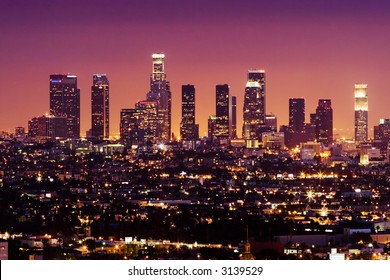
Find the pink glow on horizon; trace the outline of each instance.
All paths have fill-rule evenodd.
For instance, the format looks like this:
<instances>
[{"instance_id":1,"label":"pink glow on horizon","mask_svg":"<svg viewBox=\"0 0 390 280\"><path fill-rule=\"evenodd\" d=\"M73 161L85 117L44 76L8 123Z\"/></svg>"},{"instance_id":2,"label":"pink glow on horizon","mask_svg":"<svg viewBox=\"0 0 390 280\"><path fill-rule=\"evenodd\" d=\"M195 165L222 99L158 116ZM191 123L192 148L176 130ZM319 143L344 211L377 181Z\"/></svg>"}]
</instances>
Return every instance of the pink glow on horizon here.
<instances>
[{"instance_id":1,"label":"pink glow on horizon","mask_svg":"<svg viewBox=\"0 0 390 280\"><path fill-rule=\"evenodd\" d=\"M90 127L90 90L93 73L106 73L110 81L110 134L119 133L119 113L121 108L133 108L136 102L144 99L149 89L149 80L152 68L151 54L157 52L165 53L165 70L171 85L173 102L172 131L178 136L181 114L181 84L194 84L196 89L196 122L200 124L200 135L204 136L207 129L207 117L215 113L215 84L230 84L230 94L237 96L238 135L241 136L242 116L242 106L247 70L255 68L266 70L267 95L266 100L267 113L274 113L278 119L278 125L288 124L288 97L304 97L306 101L306 120L314 112L319 98L332 98L335 134L353 137L353 91L355 83L368 83L369 126L371 138L373 125L378 124L380 118L390 118L387 106L390 100L387 82L390 72L390 40L388 14L382 14L381 9L355 10L349 14L346 4L334 12L330 9L322 14L313 8L307 11L296 8L295 13L266 7L270 11L275 13L257 17L251 12L247 17L243 14L247 9L234 10L235 6L227 7L225 14L215 16L212 12L189 14L188 19L181 13L190 11L183 7L178 7L176 12L163 17L161 23L151 17L115 17L115 12L127 1L114 1L120 4L108 12L107 18L100 22L93 13L80 13L74 22L68 19L62 24L49 17L39 21L37 16L26 14L24 19L15 19L16 25L9 22L0 25L2 41L0 48L1 60L0 75L2 83L0 94L0 130L13 131L16 126L26 126L29 119L49 111L49 75L53 73L73 73L77 75L81 94L81 126L82 136ZM138 8L146 13L154 1L150 1L150 6ZM210 11L216 12L220 10L213 6ZM81 12L88 8L81 6ZM255 6L254 1L247 1Z\"/></svg>"}]
</instances>

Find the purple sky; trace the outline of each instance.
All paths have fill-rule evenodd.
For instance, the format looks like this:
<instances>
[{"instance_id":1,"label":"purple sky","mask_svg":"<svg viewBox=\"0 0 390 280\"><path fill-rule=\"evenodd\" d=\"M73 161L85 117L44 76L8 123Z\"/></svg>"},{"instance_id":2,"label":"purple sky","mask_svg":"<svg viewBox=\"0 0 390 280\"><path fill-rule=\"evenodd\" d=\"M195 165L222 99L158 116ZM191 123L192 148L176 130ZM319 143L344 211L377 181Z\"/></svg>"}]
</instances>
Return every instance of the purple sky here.
<instances>
[{"instance_id":1,"label":"purple sky","mask_svg":"<svg viewBox=\"0 0 390 280\"><path fill-rule=\"evenodd\" d=\"M380 118L390 118L387 80L390 74L390 2L379 0L374 1L346 0L265 1L261 0L200 0L196 1L170 0L162 1L148 0L138 1L116 0L65 0L2 0L0 4L0 130L13 131L15 126L27 126L28 119L49 111L49 75L53 73L72 73L78 76L81 93L81 125L82 135L90 126L90 89L93 73L106 73L110 81L110 93L111 133L119 133L119 109L133 107L136 101L144 99L149 87L149 76L151 72L151 53L163 51L166 55L165 71L172 86L173 106L173 132L178 133L180 120L181 85L190 83L196 86L196 120L200 125L201 137L207 130L207 117L215 112L215 84L228 83L232 94L237 96L238 129L241 134L242 116L242 105L247 69L265 69L267 74L267 114L272 112L278 116L278 125L288 124L288 97L304 97L306 101L306 120L314 110L319 98L331 98L334 111L334 125L336 134L349 137L353 136L353 93L354 83L368 83L370 131Z\"/></svg>"}]
</instances>

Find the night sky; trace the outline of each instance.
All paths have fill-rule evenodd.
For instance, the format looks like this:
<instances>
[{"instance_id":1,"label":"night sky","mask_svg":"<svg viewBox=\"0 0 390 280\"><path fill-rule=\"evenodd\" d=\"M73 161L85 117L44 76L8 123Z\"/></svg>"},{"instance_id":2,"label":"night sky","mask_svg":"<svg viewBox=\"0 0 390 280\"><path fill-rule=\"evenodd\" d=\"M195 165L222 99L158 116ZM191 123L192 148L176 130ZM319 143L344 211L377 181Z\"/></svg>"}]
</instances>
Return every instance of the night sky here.
<instances>
[{"instance_id":1,"label":"night sky","mask_svg":"<svg viewBox=\"0 0 390 280\"><path fill-rule=\"evenodd\" d=\"M133 108L136 101L145 99L152 69L151 54L157 52L166 53L165 66L167 78L171 83L173 101L172 126L174 134L178 134L181 115L181 85L190 83L196 86L196 122L200 124L200 135L205 136L208 116L215 113L215 85L229 83L231 93L237 97L238 132L241 136L243 98L247 69L265 69L267 86L266 99L267 113L275 113L278 118L278 125L288 124L288 97L304 97L306 101L306 121L314 111L319 98L331 98L333 107L335 135L352 137L354 121L353 102L354 83L368 83L370 137L374 126L382 118L390 118L389 106L390 48L390 1L332 0L308 0L302 1L272 0L196 0L192 1L176 0L157 1L153 0L132 1L126 0L63 0L0 0L0 130L13 131L16 126L26 126L29 119L49 111L49 75L53 73L71 73L77 75L81 92L81 126L82 136L90 127L90 90L93 73L106 73L110 81L110 133L115 134L119 132L119 113L121 108Z\"/></svg>"}]
</instances>

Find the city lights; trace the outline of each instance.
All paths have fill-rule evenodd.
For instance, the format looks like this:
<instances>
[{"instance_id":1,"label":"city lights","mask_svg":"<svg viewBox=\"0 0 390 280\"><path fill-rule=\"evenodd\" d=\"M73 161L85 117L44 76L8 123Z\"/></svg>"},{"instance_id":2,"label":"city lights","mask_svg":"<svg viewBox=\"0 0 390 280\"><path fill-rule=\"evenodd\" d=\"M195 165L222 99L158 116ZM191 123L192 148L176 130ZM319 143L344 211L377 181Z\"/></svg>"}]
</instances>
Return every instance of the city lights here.
<instances>
[{"instance_id":1,"label":"city lights","mask_svg":"<svg viewBox=\"0 0 390 280\"><path fill-rule=\"evenodd\" d=\"M352 17L344 11L368 12L358 5L311 3L312 10L298 4L299 9L313 14L301 21L287 4L276 21L271 19L273 2L264 6L254 1L249 7L234 1L221 5L208 3L200 16L195 13L191 1L182 5L146 5L141 1L131 4L121 3L122 10L111 23L114 1L107 4L102 23L95 17L93 33L88 33L91 15L102 15L93 4L85 14L79 2L77 12L64 15L63 8L55 10L54 17L30 18L37 13L37 7L30 3L28 12L12 13L0 21L6 31L0 47L7 66L2 91L8 95L2 101L0 139L0 259L113 260L135 260L152 263L151 260L190 260L201 263L205 260L324 260L390 260L390 116L386 116L388 100L386 95L387 39L375 40L376 34L386 34L386 22L389 4L379 14L374 8L366 10L382 19L360 22L361 16ZM71 19L73 28L64 28L62 20ZM241 30L262 30L261 37ZM353 21L354 27L343 24L347 15ZM57 32L46 35L43 31L54 26ZM355 35L363 29L367 40ZM51 7L38 6L43 12ZM239 18L236 11L246 11ZM5 47L10 41L18 45Z\"/></svg>"}]
</instances>

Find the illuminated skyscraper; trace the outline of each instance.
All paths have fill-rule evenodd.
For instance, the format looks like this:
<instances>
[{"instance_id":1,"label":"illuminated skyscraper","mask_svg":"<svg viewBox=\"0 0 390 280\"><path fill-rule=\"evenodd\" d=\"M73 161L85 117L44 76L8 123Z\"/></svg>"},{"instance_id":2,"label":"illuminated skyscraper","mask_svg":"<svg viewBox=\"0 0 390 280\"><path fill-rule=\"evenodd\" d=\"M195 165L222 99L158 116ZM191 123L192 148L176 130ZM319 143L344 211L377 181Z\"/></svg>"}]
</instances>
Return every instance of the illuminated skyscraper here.
<instances>
[{"instance_id":1,"label":"illuminated skyscraper","mask_svg":"<svg viewBox=\"0 0 390 280\"><path fill-rule=\"evenodd\" d=\"M265 78L266 75L264 70L249 70L248 73L248 81L253 82L258 82L260 86L260 96L258 97L258 101L260 109L260 119L263 120L263 124L265 122L266 110L266 83Z\"/></svg>"},{"instance_id":2,"label":"illuminated skyscraper","mask_svg":"<svg viewBox=\"0 0 390 280\"><path fill-rule=\"evenodd\" d=\"M121 141L126 142L128 142L130 126L130 119L132 114L132 110L135 110L133 109L129 109L125 108L127 109L121 109L120 112L120 137Z\"/></svg>"},{"instance_id":3,"label":"illuminated skyscraper","mask_svg":"<svg viewBox=\"0 0 390 280\"><path fill-rule=\"evenodd\" d=\"M315 121L316 115L311 116L313 124L305 124L305 98L289 98L289 122L288 131L285 132L285 138L286 146L290 148L296 147L302 143L307 142L310 138L313 142L316 138L315 134L316 130Z\"/></svg>"},{"instance_id":4,"label":"illuminated skyscraper","mask_svg":"<svg viewBox=\"0 0 390 280\"><path fill-rule=\"evenodd\" d=\"M214 115L210 115L208 119L208 138L212 141L216 140L215 139L216 120L216 116Z\"/></svg>"},{"instance_id":5,"label":"illuminated skyscraper","mask_svg":"<svg viewBox=\"0 0 390 280\"><path fill-rule=\"evenodd\" d=\"M263 108L264 115L265 113L265 98L266 90L265 75L265 71L263 70L259 70L253 69L248 71L248 81L255 81L259 82L261 89L261 97L263 100L262 104L264 109Z\"/></svg>"},{"instance_id":6,"label":"illuminated skyscraper","mask_svg":"<svg viewBox=\"0 0 390 280\"><path fill-rule=\"evenodd\" d=\"M140 124L139 122L140 120L139 115L140 117L140 109L130 108L132 109L122 109L120 112L120 138L122 142L129 146L133 145L137 145L142 141L139 128Z\"/></svg>"},{"instance_id":7,"label":"illuminated skyscraper","mask_svg":"<svg viewBox=\"0 0 390 280\"><path fill-rule=\"evenodd\" d=\"M243 138L248 140L251 139L260 139L261 133L261 128L265 126L266 111L265 110L265 71L261 70L248 70L248 77L245 89L244 103L243 110L243 128L242 130Z\"/></svg>"},{"instance_id":8,"label":"illuminated skyscraper","mask_svg":"<svg viewBox=\"0 0 390 280\"><path fill-rule=\"evenodd\" d=\"M28 136L33 138L37 136L38 134L38 119L39 118L35 117L28 121Z\"/></svg>"},{"instance_id":9,"label":"illuminated skyscraper","mask_svg":"<svg viewBox=\"0 0 390 280\"><path fill-rule=\"evenodd\" d=\"M182 85L182 119L180 129L181 140L194 140L199 138L199 126L195 122L195 89L194 85Z\"/></svg>"},{"instance_id":10,"label":"illuminated skyscraper","mask_svg":"<svg viewBox=\"0 0 390 280\"><path fill-rule=\"evenodd\" d=\"M91 88L91 121L92 127L91 129L92 137L96 139L109 139L109 82L105 74L93 74L93 84Z\"/></svg>"},{"instance_id":11,"label":"illuminated skyscraper","mask_svg":"<svg viewBox=\"0 0 390 280\"><path fill-rule=\"evenodd\" d=\"M236 96L231 96L229 104L229 123L230 139L236 139L237 137L237 101Z\"/></svg>"},{"instance_id":12,"label":"illuminated skyscraper","mask_svg":"<svg viewBox=\"0 0 390 280\"><path fill-rule=\"evenodd\" d=\"M216 88L216 119L215 136L218 138L229 138L229 86L226 84L222 85L217 85Z\"/></svg>"},{"instance_id":13,"label":"illuminated skyscraper","mask_svg":"<svg viewBox=\"0 0 390 280\"><path fill-rule=\"evenodd\" d=\"M289 101L289 130L294 133L295 132L301 133L304 131L305 123L305 99L303 98L290 98Z\"/></svg>"},{"instance_id":14,"label":"illuminated skyscraper","mask_svg":"<svg viewBox=\"0 0 390 280\"><path fill-rule=\"evenodd\" d=\"M390 140L390 119L380 119L378 126L374 126L374 137L375 143L379 143L381 149L384 153L388 151Z\"/></svg>"},{"instance_id":15,"label":"illuminated skyscraper","mask_svg":"<svg viewBox=\"0 0 390 280\"><path fill-rule=\"evenodd\" d=\"M164 71L164 62L165 54L153 54L152 57L153 66L150 81L150 90L147 95L147 101L152 102L157 102L158 104L157 112L158 116L157 135L157 142L168 142L171 137L171 99L170 84L166 79L166 75Z\"/></svg>"},{"instance_id":16,"label":"illuminated skyscraper","mask_svg":"<svg viewBox=\"0 0 390 280\"><path fill-rule=\"evenodd\" d=\"M80 137L80 91L77 87L77 76L72 75L53 74L55 75L50 75L50 115L58 117L67 117L67 137L69 138L76 139Z\"/></svg>"},{"instance_id":17,"label":"illuminated skyscraper","mask_svg":"<svg viewBox=\"0 0 390 280\"><path fill-rule=\"evenodd\" d=\"M158 114L158 102L150 101L140 101L136 103L135 109L137 114L139 134L140 140L145 143L149 141L152 143L156 143L160 141L157 128L160 120Z\"/></svg>"},{"instance_id":18,"label":"illuminated skyscraper","mask_svg":"<svg viewBox=\"0 0 390 280\"><path fill-rule=\"evenodd\" d=\"M374 139L380 141L384 139L387 141L390 141L390 119L380 119L379 124L380 125L374 126Z\"/></svg>"},{"instance_id":19,"label":"illuminated skyscraper","mask_svg":"<svg viewBox=\"0 0 390 280\"><path fill-rule=\"evenodd\" d=\"M333 142L333 111L331 105L331 100L329 99L320 99L317 107L315 117L316 115L316 140L319 142L323 143L327 146L332 144Z\"/></svg>"},{"instance_id":20,"label":"illuminated skyscraper","mask_svg":"<svg viewBox=\"0 0 390 280\"><path fill-rule=\"evenodd\" d=\"M127 109L122 109L120 113L120 137L122 142L129 146L150 143L154 144L157 143L157 127L158 123L157 106L158 106L157 102L147 101L140 101L135 104L135 108Z\"/></svg>"},{"instance_id":21,"label":"illuminated skyscraper","mask_svg":"<svg viewBox=\"0 0 390 280\"><path fill-rule=\"evenodd\" d=\"M367 88L367 84L355 84L354 91L354 99L355 121L355 142L358 143L367 142L368 138L368 103Z\"/></svg>"},{"instance_id":22,"label":"illuminated skyscraper","mask_svg":"<svg viewBox=\"0 0 390 280\"><path fill-rule=\"evenodd\" d=\"M310 119L309 123L305 123L305 129L306 137L307 135L306 141L315 141L316 139L316 114L314 113L312 113L309 115Z\"/></svg>"}]
</instances>

